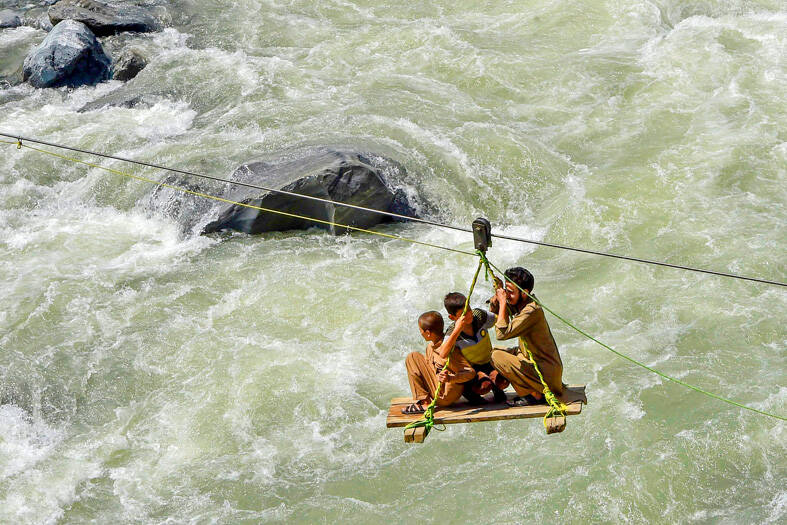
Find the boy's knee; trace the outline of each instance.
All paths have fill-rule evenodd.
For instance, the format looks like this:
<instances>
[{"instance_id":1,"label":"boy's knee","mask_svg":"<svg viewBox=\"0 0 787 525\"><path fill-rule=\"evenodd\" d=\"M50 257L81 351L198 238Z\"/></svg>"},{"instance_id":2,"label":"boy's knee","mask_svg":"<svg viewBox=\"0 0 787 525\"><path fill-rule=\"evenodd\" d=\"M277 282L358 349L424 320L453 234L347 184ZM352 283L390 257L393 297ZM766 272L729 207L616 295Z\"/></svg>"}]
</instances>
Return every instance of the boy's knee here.
<instances>
[{"instance_id":1,"label":"boy's knee","mask_svg":"<svg viewBox=\"0 0 787 525\"><path fill-rule=\"evenodd\" d=\"M406 366L415 367L415 364L420 360L424 359L424 357L421 353L417 352L410 352L406 357L405 362Z\"/></svg>"},{"instance_id":2,"label":"boy's knee","mask_svg":"<svg viewBox=\"0 0 787 525\"><path fill-rule=\"evenodd\" d=\"M503 350L493 350L491 354L491 359L492 363L496 368L496 363L500 363L501 361L505 360L507 356L510 356L510 354Z\"/></svg>"}]
</instances>

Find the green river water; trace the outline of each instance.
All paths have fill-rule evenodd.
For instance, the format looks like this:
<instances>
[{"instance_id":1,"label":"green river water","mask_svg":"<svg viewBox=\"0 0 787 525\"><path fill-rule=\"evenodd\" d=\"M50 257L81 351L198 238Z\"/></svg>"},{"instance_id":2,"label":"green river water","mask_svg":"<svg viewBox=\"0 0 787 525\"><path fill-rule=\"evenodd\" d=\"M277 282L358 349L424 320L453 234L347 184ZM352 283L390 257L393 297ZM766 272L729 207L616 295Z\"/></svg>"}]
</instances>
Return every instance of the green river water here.
<instances>
[{"instance_id":1,"label":"green river water","mask_svg":"<svg viewBox=\"0 0 787 525\"><path fill-rule=\"evenodd\" d=\"M406 353L424 348L414 321L423 310L439 309L445 292L467 289L476 262L472 258L362 234L334 237L319 230L205 238L184 229L151 199L152 186L3 144L0 160L0 523L335 523L785 523L787 519L787 438L785 422L744 411L685 389L623 361L549 316L565 365L565 382L587 384L589 403L562 434L547 437L538 419L451 426L417 446L403 444L401 429L384 428L389 399L409 393L404 364ZM787 281L787 4L779 1L438 1L377 3L364 0L174 1L169 8L173 23L161 33L122 37L148 54L151 65L125 86L116 80L93 87L36 90L25 84L0 89L0 130L222 176L244 162L307 146L339 144L387 155L407 168L406 187L432 203L440 219L463 226L484 214L500 233ZM536 292L546 304L614 348L669 374L764 411L787 415L787 296L781 288L500 241L488 253L497 266L526 265L536 276ZM11 75L46 33L25 27L0 30L0 75ZM379 230L461 249L473 248L468 234L394 223ZM130 88L157 96L153 105L79 112L81 106L117 90Z\"/></svg>"}]
</instances>

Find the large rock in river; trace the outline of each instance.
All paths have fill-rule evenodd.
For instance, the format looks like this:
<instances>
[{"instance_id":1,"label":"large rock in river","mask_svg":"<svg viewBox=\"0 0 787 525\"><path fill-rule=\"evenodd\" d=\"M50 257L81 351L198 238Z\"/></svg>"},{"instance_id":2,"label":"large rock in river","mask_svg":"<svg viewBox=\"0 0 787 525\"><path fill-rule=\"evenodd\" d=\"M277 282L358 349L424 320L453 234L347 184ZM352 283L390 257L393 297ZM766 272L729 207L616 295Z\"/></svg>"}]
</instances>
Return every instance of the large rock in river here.
<instances>
[{"instance_id":1,"label":"large rock in river","mask_svg":"<svg viewBox=\"0 0 787 525\"><path fill-rule=\"evenodd\" d=\"M150 32L160 30L160 24L153 15L142 7L127 3L113 3L94 0L61 0L49 8L49 17L52 23L56 25L63 20L74 20L84 23L98 36L106 36L126 31L139 32Z\"/></svg>"},{"instance_id":2,"label":"large rock in river","mask_svg":"<svg viewBox=\"0 0 787 525\"><path fill-rule=\"evenodd\" d=\"M320 149L303 157L277 164L255 162L243 165L233 174L233 181L253 184L381 210L413 215L413 210L401 190L397 191L384 177L387 170L402 172L403 168L389 159L334 149ZM227 197L246 204L363 228L367 228L387 220L383 215L301 198L237 186ZM319 227L334 231L327 225L235 205L228 205L221 210L218 219L204 226L203 233L231 230L255 234L264 232Z\"/></svg>"},{"instance_id":3,"label":"large rock in river","mask_svg":"<svg viewBox=\"0 0 787 525\"><path fill-rule=\"evenodd\" d=\"M24 60L23 69L23 79L35 87L42 88L51 87L91 85L109 79L111 71L111 61L94 35L84 24L69 19L56 25L40 45L35 48Z\"/></svg>"},{"instance_id":4,"label":"large rock in river","mask_svg":"<svg viewBox=\"0 0 787 525\"><path fill-rule=\"evenodd\" d=\"M20 26L23 22L22 18L19 13L11 10L6 9L2 9L0 12L0 29L5 28L14 28Z\"/></svg>"},{"instance_id":5,"label":"large rock in river","mask_svg":"<svg viewBox=\"0 0 787 525\"><path fill-rule=\"evenodd\" d=\"M120 55L115 62L113 70L113 79L117 80L126 81L133 79L140 71L146 67L147 63L147 59L138 50L126 48Z\"/></svg>"}]
</instances>

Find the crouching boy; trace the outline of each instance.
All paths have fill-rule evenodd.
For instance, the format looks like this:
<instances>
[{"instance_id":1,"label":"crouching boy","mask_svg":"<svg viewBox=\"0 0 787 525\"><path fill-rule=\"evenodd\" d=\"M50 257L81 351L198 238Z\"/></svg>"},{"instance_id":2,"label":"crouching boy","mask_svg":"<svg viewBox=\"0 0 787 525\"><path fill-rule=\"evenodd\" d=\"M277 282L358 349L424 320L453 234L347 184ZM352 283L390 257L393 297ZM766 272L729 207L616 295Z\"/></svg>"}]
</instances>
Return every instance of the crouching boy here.
<instances>
[{"instance_id":1,"label":"crouching boy","mask_svg":"<svg viewBox=\"0 0 787 525\"><path fill-rule=\"evenodd\" d=\"M427 342L425 355L415 351L408 355L405 362L414 402L401 410L405 414L422 414L434 398L439 382L443 383L436 401L436 406L448 406L456 402L463 394L464 384L474 379L477 374L460 352L452 352L457 338L465 325L465 321L457 322L448 338L444 338L444 320L440 313L430 310L419 317L418 324L421 335ZM446 359L450 355L449 369L443 371Z\"/></svg>"},{"instance_id":2,"label":"crouching boy","mask_svg":"<svg viewBox=\"0 0 787 525\"><path fill-rule=\"evenodd\" d=\"M463 322L463 326L456 339L455 346L460 350L461 354L470 364L476 373L474 380L464 384L463 396L472 404L481 404L485 402L482 396L490 391L494 391L494 401L500 403L506 401L507 397L504 390L509 384L508 380L493 367L492 360L492 343L488 330L495 324L497 317L494 313L480 309L469 311L462 317L462 313L467 299L462 293L454 292L446 295L444 299L444 305L450 319L456 323L448 329L454 331L461 318Z\"/></svg>"}]
</instances>

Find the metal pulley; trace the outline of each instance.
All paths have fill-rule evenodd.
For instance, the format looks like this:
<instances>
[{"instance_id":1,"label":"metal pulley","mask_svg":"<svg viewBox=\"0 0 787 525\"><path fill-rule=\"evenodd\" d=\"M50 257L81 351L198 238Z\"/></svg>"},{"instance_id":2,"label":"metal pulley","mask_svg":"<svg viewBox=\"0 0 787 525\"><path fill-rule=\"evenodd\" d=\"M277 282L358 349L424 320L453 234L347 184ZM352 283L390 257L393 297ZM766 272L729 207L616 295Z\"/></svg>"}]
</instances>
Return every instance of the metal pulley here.
<instances>
[{"instance_id":1,"label":"metal pulley","mask_svg":"<svg viewBox=\"0 0 787 525\"><path fill-rule=\"evenodd\" d=\"M485 253L488 248L492 246L491 225L489 221L486 218L480 217L473 221L472 227L475 249Z\"/></svg>"}]
</instances>

